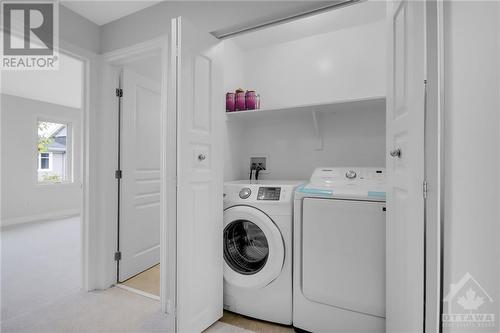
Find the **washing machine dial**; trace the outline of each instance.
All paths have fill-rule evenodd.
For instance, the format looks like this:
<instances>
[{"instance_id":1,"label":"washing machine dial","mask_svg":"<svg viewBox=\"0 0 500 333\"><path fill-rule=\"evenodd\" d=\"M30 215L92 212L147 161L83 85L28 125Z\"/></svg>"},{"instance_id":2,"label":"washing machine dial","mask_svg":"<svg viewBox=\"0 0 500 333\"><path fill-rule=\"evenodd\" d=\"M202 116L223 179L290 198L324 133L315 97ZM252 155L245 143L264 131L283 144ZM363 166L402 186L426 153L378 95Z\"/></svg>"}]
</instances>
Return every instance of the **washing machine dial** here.
<instances>
[{"instance_id":1,"label":"washing machine dial","mask_svg":"<svg viewBox=\"0 0 500 333\"><path fill-rule=\"evenodd\" d=\"M244 188L242 189L241 189L239 193L239 197L242 199L247 199L251 194L251 192L250 188Z\"/></svg>"},{"instance_id":2,"label":"washing machine dial","mask_svg":"<svg viewBox=\"0 0 500 333\"><path fill-rule=\"evenodd\" d=\"M347 177L345 178L351 179L355 179L357 175L355 171L353 170L348 170L345 175Z\"/></svg>"}]
</instances>

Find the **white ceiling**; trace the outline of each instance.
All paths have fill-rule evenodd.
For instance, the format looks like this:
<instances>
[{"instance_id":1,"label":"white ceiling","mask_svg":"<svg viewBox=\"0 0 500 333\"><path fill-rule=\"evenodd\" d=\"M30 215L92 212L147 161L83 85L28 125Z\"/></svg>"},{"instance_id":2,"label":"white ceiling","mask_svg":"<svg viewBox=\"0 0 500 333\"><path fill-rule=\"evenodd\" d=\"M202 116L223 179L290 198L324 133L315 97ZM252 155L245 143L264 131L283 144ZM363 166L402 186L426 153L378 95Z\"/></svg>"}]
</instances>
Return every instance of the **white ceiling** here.
<instances>
[{"instance_id":1,"label":"white ceiling","mask_svg":"<svg viewBox=\"0 0 500 333\"><path fill-rule=\"evenodd\" d=\"M60 2L62 5L84 17L98 25L102 25L126 16L143 9L161 2L157 0L127 1L120 0L110 1L112 0L104 1L91 0L83 1L64 0Z\"/></svg>"}]
</instances>

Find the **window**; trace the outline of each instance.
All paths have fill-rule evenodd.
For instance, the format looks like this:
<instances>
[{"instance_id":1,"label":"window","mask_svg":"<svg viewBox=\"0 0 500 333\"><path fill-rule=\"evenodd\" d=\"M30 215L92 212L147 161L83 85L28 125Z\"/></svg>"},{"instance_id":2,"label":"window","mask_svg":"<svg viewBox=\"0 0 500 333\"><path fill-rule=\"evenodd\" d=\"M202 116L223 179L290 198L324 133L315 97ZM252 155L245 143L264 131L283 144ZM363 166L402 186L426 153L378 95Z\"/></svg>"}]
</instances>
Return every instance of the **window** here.
<instances>
[{"instance_id":1,"label":"window","mask_svg":"<svg viewBox=\"0 0 500 333\"><path fill-rule=\"evenodd\" d=\"M37 177L39 183L59 183L72 181L72 169L71 146L70 142L71 138L70 124L39 120L37 129L38 133L37 149L38 153Z\"/></svg>"},{"instance_id":2,"label":"window","mask_svg":"<svg viewBox=\"0 0 500 333\"><path fill-rule=\"evenodd\" d=\"M39 153L39 157L38 168L39 171L50 171L51 169L52 161L51 163L52 154L47 152L43 153Z\"/></svg>"}]
</instances>

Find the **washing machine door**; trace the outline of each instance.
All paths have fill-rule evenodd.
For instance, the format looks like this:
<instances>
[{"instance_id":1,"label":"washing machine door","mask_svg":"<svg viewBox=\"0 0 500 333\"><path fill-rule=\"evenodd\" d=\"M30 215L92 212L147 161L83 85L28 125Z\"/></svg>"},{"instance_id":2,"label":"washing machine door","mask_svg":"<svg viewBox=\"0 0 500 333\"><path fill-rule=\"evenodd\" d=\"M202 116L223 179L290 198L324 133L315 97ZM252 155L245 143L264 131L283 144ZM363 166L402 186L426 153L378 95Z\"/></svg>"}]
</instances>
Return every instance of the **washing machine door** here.
<instances>
[{"instance_id":1,"label":"washing machine door","mask_svg":"<svg viewBox=\"0 0 500 333\"><path fill-rule=\"evenodd\" d=\"M271 218L258 209L248 206L235 206L229 208L224 211L224 233L223 237L224 245L224 278L226 282L238 287L247 288L260 288L266 286L279 276L283 267L285 255L284 243L281 233Z\"/></svg>"}]
</instances>

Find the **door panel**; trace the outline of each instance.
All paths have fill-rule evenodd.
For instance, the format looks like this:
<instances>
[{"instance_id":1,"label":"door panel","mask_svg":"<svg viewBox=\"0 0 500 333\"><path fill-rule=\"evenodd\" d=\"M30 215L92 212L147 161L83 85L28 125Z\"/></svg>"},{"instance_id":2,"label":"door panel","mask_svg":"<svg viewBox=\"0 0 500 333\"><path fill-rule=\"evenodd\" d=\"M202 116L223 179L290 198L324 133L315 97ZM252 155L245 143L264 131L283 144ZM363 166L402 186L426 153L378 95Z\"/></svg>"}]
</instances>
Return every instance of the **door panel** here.
<instances>
[{"instance_id":1,"label":"door panel","mask_svg":"<svg viewBox=\"0 0 500 333\"><path fill-rule=\"evenodd\" d=\"M388 178L386 239L387 243L386 288L386 324L387 332L421 332L423 328L424 290L424 202L422 189L424 178L424 159L425 71L425 1L398 1L388 1L389 33L388 37L389 47L389 81L387 101L387 151L392 153L387 156L387 171ZM401 150L398 155L396 149Z\"/></svg>"},{"instance_id":2,"label":"door panel","mask_svg":"<svg viewBox=\"0 0 500 333\"><path fill-rule=\"evenodd\" d=\"M161 97L160 84L152 81L128 69L124 69L122 73L122 88L124 92L122 99L122 115L121 160L122 170L120 216L120 250L123 257L119 263L119 282L123 281L159 263L160 257L160 184Z\"/></svg>"},{"instance_id":3,"label":"door panel","mask_svg":"<svg viewBox=\"0 0 500 333\"><path fill-rule=\"evenodd\" d=\"M177 124L177 187L177 331L182 332L200 332L222 317L223 300L223 258L222 254L223 218L223 184L222 131L224 106L223 101L221 64L219 59L220 45L216 39L207 33L201 33L183 18L176 18L172 24L172 47L178 50L172 67L175 77Z\"/></svg>"}]
</instances>

